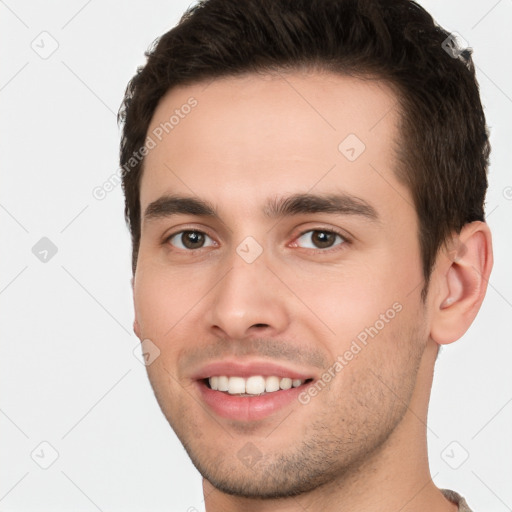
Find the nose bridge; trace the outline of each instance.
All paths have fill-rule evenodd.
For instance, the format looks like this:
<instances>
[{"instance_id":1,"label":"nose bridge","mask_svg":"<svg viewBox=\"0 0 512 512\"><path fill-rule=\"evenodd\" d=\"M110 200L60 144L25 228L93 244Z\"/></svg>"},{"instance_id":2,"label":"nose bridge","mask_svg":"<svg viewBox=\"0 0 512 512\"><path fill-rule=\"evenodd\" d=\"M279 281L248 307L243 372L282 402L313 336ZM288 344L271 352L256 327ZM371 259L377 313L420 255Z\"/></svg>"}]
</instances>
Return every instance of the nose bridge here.
<instances>
[{"instance_id":1,"label":"nose bridge","mask_svg":"<svg viewBox=\"0 0 512 512\"><path fill-rule=\"evenodd\" d=\"M267 255L260 244L253 237L247 237L233 250L226 265L228 269L215 287L208 319L211 328L220 328L228 337L239 339L246 337L251 329L265 327L275 332L281 331L287 326L288 316L285 304L276 286L272 281L272 274L267 267Z\"/></svg>"}]
</instances>

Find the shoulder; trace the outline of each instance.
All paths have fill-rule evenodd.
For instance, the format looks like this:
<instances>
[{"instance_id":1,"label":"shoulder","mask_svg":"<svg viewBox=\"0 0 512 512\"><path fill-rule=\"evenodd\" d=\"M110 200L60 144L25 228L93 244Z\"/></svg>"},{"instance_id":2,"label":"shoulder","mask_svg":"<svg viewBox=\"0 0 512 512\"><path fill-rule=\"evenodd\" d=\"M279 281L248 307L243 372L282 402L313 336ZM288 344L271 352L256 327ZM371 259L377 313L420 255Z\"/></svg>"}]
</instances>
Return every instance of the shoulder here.
<instances>
[{"instance_id":1,"label":"shoulder","mask_svg":"<svg viewBox=\"0 0 512 512\"><path fill-rule=\"evenodd\" d=\"M459 506L459 512L472 512L468 505L466 501L461 495L454 491L447 489L440 489L444 496L451 501Z\"/></svg>"}]
</instances>

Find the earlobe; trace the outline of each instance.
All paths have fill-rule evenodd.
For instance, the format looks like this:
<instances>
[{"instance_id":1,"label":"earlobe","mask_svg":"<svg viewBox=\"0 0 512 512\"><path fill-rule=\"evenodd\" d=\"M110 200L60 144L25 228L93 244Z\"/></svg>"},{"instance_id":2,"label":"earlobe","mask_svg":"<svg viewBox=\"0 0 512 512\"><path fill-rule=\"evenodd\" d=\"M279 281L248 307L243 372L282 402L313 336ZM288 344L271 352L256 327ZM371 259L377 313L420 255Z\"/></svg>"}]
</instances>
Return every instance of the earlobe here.
<instances>
[{"instance_id":1,"label":"earlobe","mask_svg":"<svg viewBox=\"0 0 512 512\"><path fill-rule=\"evenodd\" d=\"M137 319L136 313L135 311L135 315L133 325L133 331L137 337L141 340L142 340L141 335L141 331L140 326ZM134 282L135 276L133 275L130 281L132 289L132 294L134 290ZM134 306L135 308L135 303Z\"/></svg>"},{"instance_id":2,"label":"earlobe","mask_svg":"<svg viewBox=\"0 0 512 512\"><path fill-rule=\"evenodd\" d=\"M140 325L139 324L136 318L134 320L133 326L133 330L136 336L140 339L141 339Z\"/></svg>"},{"instance_id":3,"label":"earlobe","mask_svg":"<svg viewBox=\"0 0 512 512\"><path fill-rule=\"evenodd\" d=\"M439 344L447 344L457 340L465 333L475 318L484 298L493 263L491 234L486 222L476 221L464 226L459 235L455 238L457 242L449 252L439 252L437 269L432 277L437 280L436 294L434 298L430 334L433 340Z\"/></svg>"}]
</instances>

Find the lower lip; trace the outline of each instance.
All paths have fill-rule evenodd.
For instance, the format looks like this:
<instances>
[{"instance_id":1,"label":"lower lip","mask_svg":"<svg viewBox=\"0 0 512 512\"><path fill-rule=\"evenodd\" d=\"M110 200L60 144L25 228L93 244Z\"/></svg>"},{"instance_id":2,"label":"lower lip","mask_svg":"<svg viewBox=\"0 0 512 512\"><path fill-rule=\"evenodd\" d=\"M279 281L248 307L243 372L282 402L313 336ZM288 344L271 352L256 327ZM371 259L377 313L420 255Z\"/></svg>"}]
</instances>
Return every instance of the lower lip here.
<instances>
[{"instance_id":1,"label":"lower lip","mask_svg":"<svg viewBox=\"0 0 512 512\"><path fill-rule=\"evenodd\" d=\"M300 405L298 397L312 381L295 388L291 388L287 390L281 390L258 396L239 396L213 390L206 385L204 381L198 381L199 390L203 400L209 408L213 410L218 416L229 419L248 422L263 419L282 409L295 401Z\"/></svg>"}]
</instances>

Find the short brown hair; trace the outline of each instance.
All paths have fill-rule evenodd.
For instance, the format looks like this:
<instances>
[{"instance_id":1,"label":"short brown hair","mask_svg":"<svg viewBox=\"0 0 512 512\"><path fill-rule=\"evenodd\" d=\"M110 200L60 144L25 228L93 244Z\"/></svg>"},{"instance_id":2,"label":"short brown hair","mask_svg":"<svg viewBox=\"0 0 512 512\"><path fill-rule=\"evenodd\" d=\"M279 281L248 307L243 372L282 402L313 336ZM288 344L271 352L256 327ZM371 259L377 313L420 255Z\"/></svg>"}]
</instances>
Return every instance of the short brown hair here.
<instances>
[{"instance_id":1,"label":"short brown hair","mask_svg":"<svg viewBox=\"0 0 512 512\"><path fill-rule=\"evenodd\" d=\"M140 184L144 160L129 166L130 158L144 146L150 121L161 98L175 86L192 84L205 80L254 72L273 72L283 70L315 69L356 76L383 79L396 91L400 116L400 140L397 144L398 167L396 177L410 189L419 221L419 238L426 289L438 251L452 232L459 233L464 224L477 220L484 221L484 202L487 185L487 171L490 148L487 129L470 49L458 49L449 33L437 25L429 14L412 0L205 0L187 10L178 25L162 36L146 54L147 62L129 82L119 114L119 120L123 125L120 154L125 200L125 217L132 235L132 269L135 274L141 231Z\"/></svg>"}]
</instances>

